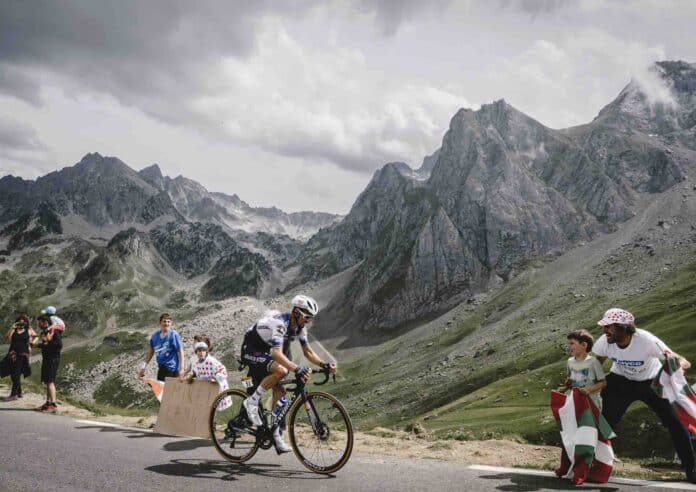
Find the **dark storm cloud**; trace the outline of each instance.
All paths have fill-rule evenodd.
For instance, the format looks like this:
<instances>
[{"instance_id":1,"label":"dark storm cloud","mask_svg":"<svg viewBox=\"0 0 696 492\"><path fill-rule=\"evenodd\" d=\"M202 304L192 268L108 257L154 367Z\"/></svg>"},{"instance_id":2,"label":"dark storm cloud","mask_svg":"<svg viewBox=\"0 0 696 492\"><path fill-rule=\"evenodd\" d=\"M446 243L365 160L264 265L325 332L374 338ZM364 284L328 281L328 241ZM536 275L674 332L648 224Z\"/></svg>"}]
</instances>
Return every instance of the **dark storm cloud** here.
<instances>
[{"instance_id":1,"label":"dark storm cloud","mask_svg":"<svg viewBox=\"0 0 696 492\"><path fill-rule=\"evenodd\" d=\"M0 3L0 59L17 63L56 63L77 58L110 61L136 58L165 64L184 60L193 55L207 56L223 53L244 54L253 47L249 18L264 9L265 2L226 2L154 1L124 0L116 2L95 2L87 0L67 0L62 2L44 1L9 1Z\"/></svg>"},{"instance_id":2,"label":"dark storm cloud","mask_svg":"<svg viewBox=\"0 0 696 492\"><path fill-rule=\"evenodd\" d=\"M374 14L377 22L385 36L390 36L394 35L402 24L428 12L436 12L444 10L453 0L433 0L426 2L419 0L383 0L379 1L361 0L360 5L362 10Z\"/></svg>"},{"instance_id":3,"label":"dark storm cloud","mask_svg":"<svg viewBox=\"0 0 696 492\"><path fill-rule=\"evenodd\" d=\"M202 75L205 65L223 56L243 57L253 52L255 44L254 25L257 18L266 13L300 12L304 2L282 3L263 2L188 1L184 0L155 1L126 0L115 2L96 2L88 0L65 0L60 2L46 1L0 1L0 91L36 103L38 90L30 84L29 69L51 70L75 81L75 89L85 88L109 93L125 104L138 107L147 113L169 122L183 121L189 114L177 114L180 110L174 102L189 95L203 92L215 84Z\"/></svg>"},{"instance_id":4,"label":"dark storm cloud","mask_svg":"<svg viewBox=\"0 0 696 492\"><path fill-rule=\"evenodd\" d=\"M504 8L510 8L517 9L533 16L534 17L541 15L553 13L564 7L570 7L569 3L574 3L561 0L499 0L499 4Z\"/></svg>"},{"instance_id":5,"label":"dark storm cloud","mask_svg":"<svg viewBox=\"0 0 696 492\"><path fill-rule=\"evenodd\" d=\"M10 95L18 98L32 105L37 106L41 104L40 88L38 82L34 80L29 76L25 74L21 71L7 64L0 64L0 94Z\"/></svg>"}]
</instances>

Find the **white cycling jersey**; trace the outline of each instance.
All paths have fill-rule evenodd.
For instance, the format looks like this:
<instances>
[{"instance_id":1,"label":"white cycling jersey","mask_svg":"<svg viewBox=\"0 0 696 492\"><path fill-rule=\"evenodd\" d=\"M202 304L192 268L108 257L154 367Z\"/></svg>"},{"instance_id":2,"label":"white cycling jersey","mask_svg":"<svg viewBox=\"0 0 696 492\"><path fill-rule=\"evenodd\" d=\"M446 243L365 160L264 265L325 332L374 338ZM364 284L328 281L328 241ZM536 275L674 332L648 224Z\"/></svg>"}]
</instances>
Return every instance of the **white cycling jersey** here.
<instances>
[{"instance_id":1,"label":"white cycling jersey","mask_svg":"<svg viewBox=\"0 0 696 492\"><path fill-rule=\"evenodd\" d=\"M308 341L306 329L297 327L295 333L289 333L290 317L290 313L284 313L273 316L269 316L259 319L255 325L251 327L248 331L255 330L265 344L271 347L283 347L284 342L287 338L291 340L297 337L302 345L306 345Z\"/></svg>"}]
</instances>

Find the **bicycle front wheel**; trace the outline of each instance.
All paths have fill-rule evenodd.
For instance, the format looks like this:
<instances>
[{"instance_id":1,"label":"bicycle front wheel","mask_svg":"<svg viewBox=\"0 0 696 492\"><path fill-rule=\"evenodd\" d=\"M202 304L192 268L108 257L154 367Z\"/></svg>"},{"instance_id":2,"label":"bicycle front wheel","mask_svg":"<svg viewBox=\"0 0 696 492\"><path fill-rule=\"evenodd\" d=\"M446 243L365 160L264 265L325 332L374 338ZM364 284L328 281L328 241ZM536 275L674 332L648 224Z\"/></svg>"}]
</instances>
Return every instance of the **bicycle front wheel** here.
<instances>
[{"instance_id":1,"label":"bicycle front wheel","mask_svg":"<svg viewBox=\"0 0 696 492\"><path fill-rule=\"evenodd\" d=\"M242 404L247 397L246 393L239 389L227 389L218 395L212 404L209 419L209 427L212 440L216 449L226 460L237 463L245 462L255 455L258 449L258 444L251 424L246 416L246 412Z\"/></svg>"},{"instance_id":2,"label":"bicycle front wheel","mask_svg":"<svg viewBox=\"0 0 696 492\"><path fill-rule=\"evenodd\" d=\"M329 474L336 472L346 464L352 452L353 446L353 430L350 418L340 401L330 394L319 392L311 392L306 395L306 401L298 398L289 412L289 420L288 431L292 447L296 455L305 467L316 473Z\"/></svg>"}]
</instances>

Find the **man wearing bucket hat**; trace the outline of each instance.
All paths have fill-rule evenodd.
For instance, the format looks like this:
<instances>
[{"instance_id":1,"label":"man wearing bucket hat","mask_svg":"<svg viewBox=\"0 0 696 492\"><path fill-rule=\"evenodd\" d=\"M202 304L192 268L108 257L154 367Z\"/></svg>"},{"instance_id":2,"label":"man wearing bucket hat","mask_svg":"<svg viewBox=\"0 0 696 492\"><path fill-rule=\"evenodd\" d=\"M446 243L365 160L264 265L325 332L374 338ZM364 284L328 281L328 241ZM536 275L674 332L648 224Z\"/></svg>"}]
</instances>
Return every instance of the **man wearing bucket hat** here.
<instances>
[{"instance_id":1,"label":"man wearing bucket hat","mask_svg":"<svg viewBox=\"0 0 696 492\"><path fill-rule=\"evenodd\" d=\"M654 411L670 434L676 451L685 469L688 481L696 484L696 475L694 450L688 432L679 421L669 401L658 396L652 388L651 382L659 373L666 354L671 354L677 356L682 367L686 369L691 366L687 360L671 351L663 341L648 331L636 328L634 316L628 311L618 308L613 308L606 311L603 317L598 323L602 328L603 334L594 345L593 351L601 362L609 358L614 362L606 379L607 383L601 394L604 403L602 413L611 427L614 429L630 405L636 401L641 401Z\"/></svg>"}]
</instances>

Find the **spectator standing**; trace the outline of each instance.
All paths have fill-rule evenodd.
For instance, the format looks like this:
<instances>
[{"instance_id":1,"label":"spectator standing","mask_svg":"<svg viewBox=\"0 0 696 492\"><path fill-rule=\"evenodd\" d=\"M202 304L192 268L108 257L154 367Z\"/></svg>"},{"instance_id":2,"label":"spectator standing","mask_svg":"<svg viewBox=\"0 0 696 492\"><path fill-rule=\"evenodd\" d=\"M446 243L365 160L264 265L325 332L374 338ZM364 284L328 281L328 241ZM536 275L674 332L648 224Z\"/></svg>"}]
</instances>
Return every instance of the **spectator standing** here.
<instances>
[{"instance_id":1,"label":"spectator standing","mask_svg":"<svg viewBox=\"0 0 696 492\"><path fill-rule=\"evenodd\" d=\"M38 344L42 352L41 382L46 384L47 392L47 400L41 407L37 408L38 411L47 412L55 412L57 409L56 396L56 388L55 383L60 362L60 358L62 347L62 337L65 326L61 324L56 324L52 325L50 316L46 314L42 314L38 319L38 325L40 329Z\"/></svg>"},{"instance_id":2,"label":"spectator standing","mask_svg":"<svg viewBox=\"0 0 696 492\"><path fill-rule=\"evenodd\" d=\"M151 335L149 342L150 346L144 360L140 368L139 376L144 377L146 367L155 354L158 367L157 380L161 381L165 381L166 377L178 377L183 378L184 368L184 353L183 346L180 335L172 326L172 319L169 314L163 313L159 319L160 328Z\"/></svg>"},{"instance_id":3,"label":"spectator standing","mask_svg":"<svg viewBox=\"0 0 696 492\"><path fill-rule=\"evenodd\" d=\"M37 336L30 324L30 319L26 315L22 315L17 318L15 322L6 333L6 337L10 343L8 353L3 363L12 380L12 386L10 395L5 401L13 401L22 398L21 376L28 377L32 374L29 362L30 346Z\"/></svg>"}]
</instances>

